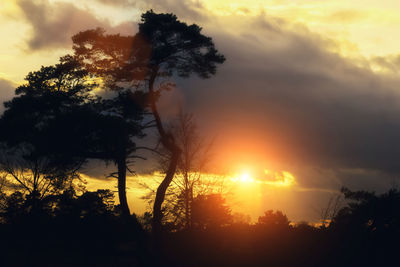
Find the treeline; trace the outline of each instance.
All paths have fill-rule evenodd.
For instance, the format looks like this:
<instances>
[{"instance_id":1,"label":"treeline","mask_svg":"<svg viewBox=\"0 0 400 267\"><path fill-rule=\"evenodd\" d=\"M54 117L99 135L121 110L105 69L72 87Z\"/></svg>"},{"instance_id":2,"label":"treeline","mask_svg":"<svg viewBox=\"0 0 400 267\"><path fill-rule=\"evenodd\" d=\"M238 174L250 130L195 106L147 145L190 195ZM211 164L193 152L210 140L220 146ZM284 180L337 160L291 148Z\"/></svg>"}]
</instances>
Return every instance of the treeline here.
<instances>
[{"instance_id":1,"label":"treeline","mask_svg":"<svg viewBox=\"0 0 400 267\"><path fill-rule=\"evenodd\" d=\"M391 266L398 261L398 242L400 235L400 191L393 189L381 195L362 191L353 192L343 188L342 192L346 202L327 223L317 226L304 223L293 224L282 212L269 210L254 223L236 219L220 195L212 195L196 199L193 204L192 227L176 230L179 225L165 227L156 247L149 229L139 232L122 218L119 206L114 204L112 192L105 190L80 194L67 190L61 194L46 197L41 200L16 192L8 196L2 196L2 222L0 226L2 259L4 266L30 266L34 264L42 266L241 266L245 265L258 266ZM138 217L145 230L147 225L151 227L146 218Z\"/></svg>"}]
</instances>

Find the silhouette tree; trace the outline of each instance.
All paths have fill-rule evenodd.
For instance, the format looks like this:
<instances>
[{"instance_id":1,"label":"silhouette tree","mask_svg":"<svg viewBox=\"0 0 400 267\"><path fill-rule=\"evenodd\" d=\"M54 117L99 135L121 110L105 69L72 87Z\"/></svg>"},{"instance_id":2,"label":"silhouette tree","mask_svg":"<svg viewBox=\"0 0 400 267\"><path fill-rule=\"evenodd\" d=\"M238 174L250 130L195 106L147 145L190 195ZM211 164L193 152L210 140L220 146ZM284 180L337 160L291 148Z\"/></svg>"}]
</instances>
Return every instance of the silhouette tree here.
<instances>
[{"instance_id":1,"label":"silhouette tree","mask_svg":"<svg viewBox=\"0 0 400 267\"><path fill-rule=\"evenodd\" d=\"M118 181L118 194L122 214L127 220L131 217L126 195L126 181L127 171L133 172L129 166L132 164L135 158L143 158L136 154L137 146L133 139L143 137L141 122L143 117L143 111L144 95L140 92L120 91L116 97L101 101L97 110L88 110L72 123L81 122L77 126L80 133L84 138L80 138L78 143L75 139L74 145L81 156L88 158L97 159L114 162L117 167L117 172L111 174L110 177L115 177Z\"/></svg>"},{"instance_id":2,"label":"silhouette tree","mask_svg":"<svg viewBox=\"0 0 400 267\"><path fill-rule=\"evenodd\" d=\"M205 144L204 140L200 137L192 114L187 114L180 110L178 117L175 123L171 125L169 132L174 136L176 144L177 144L182 152L178 162L176 171L177 177L174 179L173 186L169 191L173 192L172 196L176 196L172 200L172 210L177 220L182 221L185 228L190 228L192 224L192 215L191 213L193 200L195 195L210 193L211 181L205 181L202 177L202 173L207 164L210 159L210 153L211 144ZM171 153L167 153L163 160L164 170L167 170L168 162L170 162L173 155Z\"/></svg>"},{"instance_id":3,"label":"silhouette tree","mask_svg":"<svg viewBox=\"0 0 400 267\"><path fill-rule=\"evenodd\" d=\"M320 210L321 225L322 229L328 227L331 222L335 216L336 216L342 205L342 195L338 194L335 194L330 197L328 202L326 206Z\"/></svg>"},{"instance_id":4,"label":"silhouette tree","mask_svg":"<svg viewBox=\"0 0 400 267\"><path fill-rule=\"evenodd\" d=\"M49 194L53 194L73 185L73 181L80 178L77 171L84 162L84 158L68 156L60 153L60 145L65 144L59 140L67 141L67 137L63 130L70 126L62 123L63 127L59 129L55 123L67 110L79 107L84 101L93 98L88 94L93 86L84 82L86 73L72 57L67 56L60 59L60 63L54 66L42 67L39 71L29 73L26 78L27 83L18 87L16 91L16 97L4 104L6 109L0 120L0 139L2 152L0 156L0 168L23 192L28 194L34 199L40 199Z\"/></svg>"},{"instance_id":5,"label":"silhouette tree","mask_svg":"<svg viewBox=\"0 0 400 267\"><path fill-rule=\"evenodd\" d=\"M96 218L107 216L115 216L114 195L110 190L105 190L101 189L96 191L86 191L82 194L78 196L73 190L66 191L62 194L53 197L48 199L48 203L51 207L51 213L57 218L67 220L75 219L78 220Z\"/></svg>"},{"instance_id":6,"label":"silhouette tree","mask_svg":"<svg viewBox=\"0 0 400 267\"><path fill-rule=\"evenodd\" d=\"M7 200L6 187L7 181L6 176L8 175L4 174L0 174L0 218L2 217L4 213L6 208L7 208ZM1 224L1 220L0 222Z\"/></svg>"},{"instance_id":7,"label":"silhouette tree","mask_svg":"<svg viewBox=\"0 0 400 267\"><path fill-rule=\"evenodd\" d=\"M354 229L371 232L396 232L400 224L400 192L396 189L391 189L387 192L378 196L374 193L365 191L352 191L346 188L341 188L346 200L349 201L344 208L340 209L332 221L332 228L349 229Z\"/></svg>"},{"instance_id":8,"label":"silhouette tree","mask_svg":"<svg viewBox=\"0 0 400 267\"><path fill-rule=\"evenodd\" d=\"M273 227L288 227L290 222L289 221L286 215L285 215L280 211L267 210L264 214L264 215L259 217L258 220L258 225L262 226Z\"/></svg>"},{"instance_id":9,"label":"silhouette tree","mask_svg":"<svg viewBox=\"0 0 400 267\"><path fill-rule=\"evenodd\" d=\"M188 77L193 73L203 78L208 78L216 73L216 65L224 62L224 56L218 53L211 38L203 35L200 27L194 24L188 25L178 20L174 14L157 14L152 11L148 11L142 15L142 19L139 25L139 31L135 36L105 35L104 30L98 29L81 32L73 37L75 55L91 72L104 78L105 84L110 89L119 90L130 86L133 89L141 88L148 93L149 107L154 118L154 122L160 136L161 143L172 154L164 179L158 187L153 208L153 231L158 233L161 229L162 212L161 207L164 200L166 191L174 176L181 152L172 134L167 131L164 126L156 104L162 92L170 89L175 85L169 81L172 76Z\"/></svg>"},{"instance_id":10,"label":"silhouette tree","mask_svg":"<svg viewBox=\"0 0 400 267\"><path fill-rule=\"evenodd\" d=\"M2 156L0 162L3 170L11 177L26 191L41 198L50 193L60 192L72 184L72 179L79 179L78 170L87 159L98 159L115 162L119 171L111 176L118 178L118 189L122 215L128 219L130 215L126 197L126 174L128 159L134 157L136 146L131 138L142 136L140 122L142 116L144 97L140 92L135 93L120 91L116 97L109 99L102 99L94 94L93 89L98 86L88 76L88 72L82 68L80 63L70 56L64 56L56 66L42 67L39 71L30 73L26 78L27 83L16 89L17 97L6 103L6 109L0 121L2 129L1 139L5 145L4 149L7 153Z\"/></svg>"},{"instance_id":11,"label":"silhouette tree","mask_svg":"<svg viewBox=\"0 0 400 267\"><path fill-rule=\"evenodd\" d=\"M217 182L210 178L206 179L202 173L210 159L210 151L212 143L207 144L199 135L193 114L184 113L182 109L180 109L177 117L167 127L168 131L174 136L176 144L182 152L178 162L175 177L167 191L163 211L163 223L167 222L176 229L186 228L190 228L192 224L191 219L191 211L193 198L200 194L211 194L217 188ZM165 172L167 171L172 155L170 151L162 147L158 151L160 167ZM142 186L151 192L142 198L150 201L148 203L154 203L155 190L145 183Z\"/></svg>"},{"instance_id":12,"label":"silhouette tree","mask_svg":"<svg viewBox=\"0 0 400 267\"><path fill-rule=\"evenodd\" d=\"M201 229L220 227L226 225L232 224L232 217L230 208L226 204L224 199L221 194L211 194L209 195L200 195L196 197L193 201L192 208L192 220L194 227Z\"/></svg>"},{"instance_id":13,"label":"silhouette tree","mask_svg":"<svg viewBox=\"0 0 400 267\"><path fill-rule=\"evenodd\" d=\"M83 220L89 220L110 218L118 214L114 205L114 198L113 193L109 190L86 191L78 196L73 188L70 188L57 195L48 195L40 199L33 198L31 195L25 195L21 192L17 191L5 197L5 204L3 210L2 217L5 223L12 224L38 223L37 218L42 222L55 220L64 225L68 223L76 223Z\"/></svg>"}]
</instances>

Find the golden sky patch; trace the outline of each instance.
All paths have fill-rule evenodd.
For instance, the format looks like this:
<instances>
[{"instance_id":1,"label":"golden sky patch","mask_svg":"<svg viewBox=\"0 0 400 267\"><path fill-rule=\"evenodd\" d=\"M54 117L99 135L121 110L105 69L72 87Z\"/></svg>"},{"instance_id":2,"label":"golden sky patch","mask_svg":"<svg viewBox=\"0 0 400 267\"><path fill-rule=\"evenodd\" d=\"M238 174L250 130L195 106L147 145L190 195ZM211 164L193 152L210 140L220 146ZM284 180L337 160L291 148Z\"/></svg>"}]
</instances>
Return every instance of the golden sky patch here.
<instances>
[{"instance_id":1,"label":"golden sky patch","mask_svg":"<svg viewBox=\"0 0 400 267\"><path fill-rule=\"evenodd\" d=\"M342 0L330 1L288 1L284 0L280 1L273 0L255 1L246 1L242 0L226 1L222 0L216 1L212 1L206 0L205 4L207 8L219 16L245 15L252 16L256 16L264 12L267 16L271 16L281 18L293 24L301 23L308 27L311 31L332 39L339 44L338 52L346 56L351 56L360 55L367 57L378 55L394 54L399 52L400 38L400 15L399 16L400 5L398 1L375 1L371 0L367 1L346 1ZM389 35L391 38L390 42L386 41Z\"/></svg>"},{"instance_id":2,"label":"golden sky patch","mask_svg":"<svg viewBox=\"0 0 400 267\"><path fill-rule=\"evenodd\" d=\"M202 2L210 15L228 23L223 25L229 33L229 25L232 24L232 31L236 31L233 22L242 16L254 17L260 15L284 20L294 27L305 25L309 30L334 41L336 46L332 51L346 57L355 58L363 57L367 60L372 57L398 54L400 45L400 1L386 0L381 1L373 0L360 1L356 0L350 1L341 0L331 1L323 1L301 0L294 1L280 0L263 0L255 1L235 0L231 1L221 0L206 0ZM24 19L15 0L3 0L0 4L0 34L7 37L5 42L0 42L0 71L15 82L21 82L26 73L43 65L55 63L60 55L66 52L56 51L27 53L25 43L31 33L30 27ZM89 2L52 0L47 3L54 4L61 2L68 2L76 4L79 8L87 10L114 23L131 20L138 20L140 12L133 7L127 8L121 8L95 4L95 0ZM378 67L373 70L383 70Z\"/></svg>"}]
</instances>

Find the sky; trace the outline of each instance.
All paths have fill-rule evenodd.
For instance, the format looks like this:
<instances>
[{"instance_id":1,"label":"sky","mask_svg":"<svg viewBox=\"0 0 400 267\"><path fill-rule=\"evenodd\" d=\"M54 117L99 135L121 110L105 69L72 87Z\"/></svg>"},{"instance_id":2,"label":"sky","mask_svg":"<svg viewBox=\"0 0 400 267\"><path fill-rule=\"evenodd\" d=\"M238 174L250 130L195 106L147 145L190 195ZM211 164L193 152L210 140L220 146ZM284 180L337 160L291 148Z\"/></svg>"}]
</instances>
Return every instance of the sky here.
<instances>
[{"instance_id":1,"label":"sky","mask_svg":"<svg viewBox=\"0 0 400 267\"><path fill-rule=\"evenodd\" d=\"M195 77L176 80L177 88L161 100L164 119L170 119L178 103L195 115L199 127L206 138L214 138L215 172L236 175L246 173L251 177L250 181L233 181L237 195L229 199L237 211L250 213L254 221L266 209L281 209L294 221L305 220L314 221L318 219L319 211L342 186L355 190L361 189L382 192L398 183L400 146L397 140L400 135L400 87L400 2L395 0L338 0L324 1L302 0L263 0L258 1L230 0L137 0L89 0L83 1L39 0L0 0L0 33L3 37L0 43L0 102L12 98L14 87L23 82L24 75L43 66L55 64L59 57L71 51L71 36L81 30L102 27L111 33L132 34L136 32L141 13L151 8L156 12L171 12L187 23L196 23L203 28L203 33L212 37L218 50L228 59L218 70L216 76L206 80ZM128 195L132 211L141 213L145 206L138 198L139 192L132 178ZM114 181L106 181L100 170L87 170L91 186L113 186ZM271 182L282 180L283 171L295 177L288 187Z\"/></svg>"}]
</instances>

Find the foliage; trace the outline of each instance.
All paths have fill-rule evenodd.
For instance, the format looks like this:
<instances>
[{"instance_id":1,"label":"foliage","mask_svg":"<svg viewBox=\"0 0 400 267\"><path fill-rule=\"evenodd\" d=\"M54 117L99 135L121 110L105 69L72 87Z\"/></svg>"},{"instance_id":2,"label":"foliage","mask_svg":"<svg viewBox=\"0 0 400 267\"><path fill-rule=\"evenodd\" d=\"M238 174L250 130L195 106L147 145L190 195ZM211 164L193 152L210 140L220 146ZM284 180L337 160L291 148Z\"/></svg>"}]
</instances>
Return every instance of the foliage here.
<instances>
[{"instance_id":1,"label":"foliage","mask_svg":"<svg viewBox=\"0 0 400 267\"><path fill-rule=\"evenodd\" d=\"M122 83L130 83L135 87L154 76L161 77L170 77L175 74L182 77L188 77L193 73L197 73L200 77L207 78L216 73L216 65L223 63L225 59L215 48L212 39L201 34L201 28L195 24L189 25L178 20L174 14L158 14L151 11L143 13L138 33L132 36L122 36L118 34L105 34L105 30L100 28L84 31L73 36L73 49L78 60L83 63L90 72L104 78L108 87L119 90Z\"/></svg>"},{"instance_id":2,"label":"foliage","mask_svg":"<svg viewBox=\"0 0 400 267\"><path fill-rule=\"evenodd\" d=\"M173 76L187 77L194 73L203 78L207 78L216 73L216 65L224 62L225 58L217 51L211 38L203 35L199 26L187 24L178 20L174 14L157 14L152 11L148 11L142 15L141 23L139 23L139 31L135 36L106 35L104 30L98 29L81 32L73 37L75 56L90 72L102 78L107 88L114 90L120 90L125 87L133 90L143 90L148 96L148 106L154 118L154 125L158 131L162 145L172 154L164 180L160 184L157 190L153 208L154 231L161 230L162 211L161 207L168 187L173 179L181 152L175 141L174 136L165 129L156 105L162 91L171 89L174 85L169 79Z\"/></svg>"},{"instance_id":3,"label":"foliage","mask_svg":"<svg viewBox=\"0 0 400 267\"><path fill-rule=\"evenodd\" d=\"M337 214L342 207L343 205L343 196L339 194L335 194L330 197L328 202L326 206L320 210L321 226L323 228L325 228L329 226L333 219Z\"/></svg>"},{"instance_id":4,"label":"foliage","mask_svg":"<svg viewBox=\"0 0 400 267\"><path fill-rule=\"evenodd\" d=\"M56 220L74 220L76 221L105 216L113 216L117 214L114 204L114 198L113 193L109 190L98 190L93 192L85 191L82 195L77 195L71 187L69 190L65 190L62 194L48 196L41 199L31 194L27 195L17 191L6 197L5 211L2 216L4 221L9 224L20 224L29 221L33 223L44 222L48 222Z\"/></svg>"},{"instance_id":5,"label":"foliage","mask_svg":"<svg viewBox=\"0 0 400 267\"><path fill-rule=\"evenodd\" d=\"M75 117L75 113L79 113L88 102L95 101L95 97L89 94L93 84L84 79L87 74L73 58L69 56L60 58L60 63L49 67L43 67L38 71L29 73L26 77L26 83L16 89L16 96L10 101L5 103L6 109L0 120L0 126L2 130L0 134L1 149L0 160L0 169L7 174L7 178L12 181L24 191L32 196L36 196L40 198L64 189L72 185L74 180L79 178L77 171L84 162L84 158L75 156L69 145L72 137L68 135L71 125L67 122L71 117Z\"/></svg>"},{"instance_id":6,"label":"foliage","mask_svg":"<svg viewBox=\"0 0 400 267\"><path fill-rule=\"evenodd\" d=\"M232 217L230 208L226 205L225 200L220 194L211 194L209 195L200 195L196 197L193 201L192 208L192 218L194 227L202 229L220 227L226 225L232 224Z\"/></svg>"},{"instance_id":7,"label":"foliage","mask_svg":"<svg viewBox=\"0 0 400 267\"><path fill-rule=\"evenodd\" d=\"M287 217L288 216L284 215L281 211L266 210L268 211L265 211L264 215L259 217L258 219L258 223L260 226L273 227L288 227L290 222Z\"/></svg>"},{"instance_id":8,"label":"foliage","mask_svg":"<svg viewBox=\"0 0 400 267\"><path fill-rule=\"evenodd\" d=\"M400 204L400 192L396 189L392 189L387 192L377 196L375 193L364 191L352 191L343 187L342 192L347 200L349 201L346 207L342 208L333 219L332 226L334 228L340 228L364 230L370 232L377 232L382 231L384 232L398 230L400 226L400 212L399 208Z\"/></svg>"},{"instance_id":9,"label":"foliage","mask_svg":"<svg viewBox=\"0 0 400 267\"><path fill-rule=\"evenodd\" d=\"M78 169L89 159L98 159L113 162L118 165L118 180L120 201L124 214L130 214L127 204L125 189L126 170L129 164L129 159L135 158L136 144L132 138L143 136L141 123L146 97L142 92L119 91L115 98L103 99L96 95L94 89L98 86L78 61L70 55L60 58L60 63L53 66L43 67L38 71L29 73L26 78L26 83L16 89L16 97L5 103L6 109L0 121L0 126L3 130L0 134L0 139L3 143L3 152L0 158L0 169L8 174L8 179L13 181L15 185L31 196L36 195L40 198L61 192L65 189L74 185L73 180L79 180Z\"/></svg>"}]
</instances>

